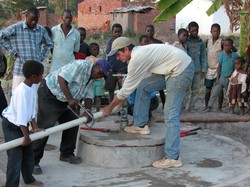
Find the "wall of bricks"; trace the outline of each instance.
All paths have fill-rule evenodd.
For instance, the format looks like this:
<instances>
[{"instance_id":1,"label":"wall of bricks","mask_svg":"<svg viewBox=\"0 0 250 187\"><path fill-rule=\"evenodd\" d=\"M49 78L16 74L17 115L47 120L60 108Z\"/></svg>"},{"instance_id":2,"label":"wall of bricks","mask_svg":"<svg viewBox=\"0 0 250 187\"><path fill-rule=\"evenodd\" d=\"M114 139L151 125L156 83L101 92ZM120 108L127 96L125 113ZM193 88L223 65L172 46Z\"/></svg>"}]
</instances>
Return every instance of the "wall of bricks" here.
<instances>
[{"instance_id":1,"label":"wall of bricks","mask_svg":"<svg viewBox=\"0 0 250 187\"><path fill-rule=\"evenodd\" d=\"M102 0L84 0L84 1L78 4L78 27L83 27L87 29L87 34L101 33L103 31L101 30L105 30L109 29L110 18L109 17L109 12L112 10L122 6L122 0L108 0L110 1Z\"/></svg>"},{"instance_id":2,"label":"wall of bricks","mask_svg":"<svg viewBox=\"0 0 250 187\"><path fill-rule=\"evenodd\" d=\"M109 12L113 10L121 7L132 6L150 6L154 7L154 3L140 2L129 2L126 0L85 0L78 4L78 27L85 27L89 34L100 33L104 30L111 27L114 22L120 19L121 20L117 22L122 24L124 22L126 28L128 24L132 25L123 19L126 17L132 17L124 14L131 14L129 13L118 14L115 16L114 14L110 15ZM152 24L153 19L159 14L159 10L154 9L145 14L137 13L133 13L134 25L133 32L138 33L143 33L147 24ZM175 22L175 18L172 18L170 21L161 23L153 24L156 29L156 33L160 38L162 34L166 36L171 36L175 33L174 28Z\"/></svg>"},{"instance_id":3,"label":"wall of bricks","mask_svg":"<svg viewBox=\"0 0 250 187\"><path fill-rule=\"evenodd\" d=\"M145 27L150 24L152 24L155 28L155 37L160 39L166 42L173 43L175 39L175 17L174 17L168 21L167 22L153 23L154 18L158 15L158 10L153 9L147 14L138 14L140 13L135 14L134 24L134 32L139 34L143 34L145 31Z\"/></svg>"}]
</instances>

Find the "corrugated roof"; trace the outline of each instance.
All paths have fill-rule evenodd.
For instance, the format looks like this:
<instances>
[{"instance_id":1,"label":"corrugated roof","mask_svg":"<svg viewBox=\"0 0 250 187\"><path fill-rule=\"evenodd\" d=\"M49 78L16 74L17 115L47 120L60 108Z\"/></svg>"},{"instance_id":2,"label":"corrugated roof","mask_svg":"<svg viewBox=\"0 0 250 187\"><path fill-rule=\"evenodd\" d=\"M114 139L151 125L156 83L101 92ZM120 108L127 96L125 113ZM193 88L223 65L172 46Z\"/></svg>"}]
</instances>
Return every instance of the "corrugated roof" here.
<instances>
[{"instance_id":1,"label":"corrugated roof","mask_svg":"<svg viewBox=\"0 0 250 187\"><path fill-rule=\"evenodd\" d=\"M154 9L154 7L148 6L130 6L126 7L123 7L115 9L109 12L112 13L122 13L133 12L144 13L149 10Z\"/></svg>"}]
</instances>

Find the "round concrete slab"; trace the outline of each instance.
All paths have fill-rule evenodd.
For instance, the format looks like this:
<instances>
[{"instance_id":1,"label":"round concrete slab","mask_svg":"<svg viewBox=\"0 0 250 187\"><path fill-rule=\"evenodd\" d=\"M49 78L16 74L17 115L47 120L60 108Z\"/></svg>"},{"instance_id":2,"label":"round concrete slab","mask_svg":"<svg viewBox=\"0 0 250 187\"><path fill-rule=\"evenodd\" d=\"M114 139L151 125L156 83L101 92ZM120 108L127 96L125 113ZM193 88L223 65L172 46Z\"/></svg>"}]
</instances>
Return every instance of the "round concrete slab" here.
<instances>
[{"instance_id":1,"label":"round concrete slab","mask_svg":"<svg viewBox=\"0 0 250 187\"><path fill-rule=\"evenodd\" d=\"M106 133L107 132L101 132L86 130L80 130L80 138L78 148L78 154L82 159L84 163L92 165L108 167L120 168L129 167L139 167L150 166L153 161L161 159L163 156L163 147L165 138L165 134L166 130L164 125L156 125L151 128L151 135L142 135L127 133L123 131ZM119 124L110 121L108 122L96 123L95 127L100 127L115 130L119 130Z\"/></svg>"}]
</instances>

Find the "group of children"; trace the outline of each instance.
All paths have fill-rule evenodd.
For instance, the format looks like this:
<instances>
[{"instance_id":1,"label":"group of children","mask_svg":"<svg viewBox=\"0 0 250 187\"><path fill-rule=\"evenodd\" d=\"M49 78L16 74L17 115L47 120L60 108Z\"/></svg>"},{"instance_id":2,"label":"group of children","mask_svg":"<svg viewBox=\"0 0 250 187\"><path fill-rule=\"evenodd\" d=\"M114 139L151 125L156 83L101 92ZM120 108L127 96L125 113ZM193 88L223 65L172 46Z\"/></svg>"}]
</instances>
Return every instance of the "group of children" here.
<instances>
[{"instance_id":1,"label":"group of children","mask_svg":"<svg viewBox=\"0 0 250 187\"><path fill-rule=\"evenodd\" d=\"M222 110L224 94L223 90L225 88L228 105L231 109L231 113L235 113L235 107L238 106L240 110L240 115L243 115L245 108L248 108L248 85L247 74L245 70L245 62L244 58L238 56L237 51L233 44L233 40L229 38L221 39L220 36L220 25L216 23L211 26L211 37L204 42L201 39L198 35L199 27L196 22L190 22L188 26L188 30L181 28L178 32L178 41L174 42L173 45L185 51L192 59L195 66L195 72L192 83L187 92L187 96L184 101L184 108L187 108L189 112L193 111L195 106L193 105L197 102L200 86L200 80L205 78L204 83L206 88L205 93L205 107L204 111L209 112L211 111L217 98L218 100L218 111Z\"/></svg>"},{"instance_id":2,"label":"group of children","mask_svg":"<svg viewBox=\"0 0 250 187\"><path fill-rule=\"evenodd\" d=\"M248 108L248 93L247 74L245 70L245 62L244 58L238 56L237 51L233 44L233 40L229 38L220 39L220 25L216 23L211 26L211 37L204 42L199 36L199 25L193 21L188 24L187 29L182 28L177 31L178 41L175 41L172 45L186 52L192 59L195 66L195 73L192 82L187 91L184 101L183 106L187 111L191 112L195 110L195 104L198 100L201 80L204 79L205 91L205 106L204 111L208 112L211 111L217 98L218 101L218 110L221 111L223 104L223 100L226 94L228 106L231 108L232 113L235 113L235 107L239 106L241 116L245 113L245 108ZM109 82L103 83L99 82L98 86L99 90L95 92L96 96L96 101L97 111L99 111L102 97L105 90L109 90L109 101L112 101L116 87L121 88L121 83L117 77L113 76L113 74L120 73L126 73L127 65L118 61L115 57L107 57L112 67ZM153 43L164 43L160 40L154 38L155 31L153 25L147 25L145 28L145 33L139 37L139 45L145 45ZM115 38L122 36L122 26L116 23L112 27L112 38L106 43L106 52L108 53ZM99 46L95 42L94 46L90 43L90 54L95 57L99 54ZM164 92L160 91L161 100L164 106L165 99ZM95 49L98 53L92 53ZM87 57L86 60L90 60Z\"/></svg>"}]
</instances>

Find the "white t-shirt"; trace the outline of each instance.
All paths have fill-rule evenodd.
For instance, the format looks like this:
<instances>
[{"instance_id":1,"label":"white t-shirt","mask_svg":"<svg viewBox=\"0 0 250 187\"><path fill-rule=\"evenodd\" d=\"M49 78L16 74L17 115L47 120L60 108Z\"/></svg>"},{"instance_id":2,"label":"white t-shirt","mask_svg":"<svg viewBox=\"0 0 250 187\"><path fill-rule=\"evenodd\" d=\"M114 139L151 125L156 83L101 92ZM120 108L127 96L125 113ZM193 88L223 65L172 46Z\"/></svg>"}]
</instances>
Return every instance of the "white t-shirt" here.
<instances>
[{"instance_id":1,"label":"white t-shirt","mask_svg":"<svg viewBox=\"0 0 250 187\"><path fill-rule=\"evenodd\" d=\"M149 44L151 45L140 46L134 47L131 54L131 58L128 64L128 71L127 76L124 82L122 87L117 94L117 98L121 100L126 99L137 87L146 74L149 73L157 74L165 76L166 79L171 76L172 77L180 75L187 67L191 62L191 58L182 50L170 45L160 44Z\"/></svg>"},{"instance_id":2,"label":"white t-shirt","mask_svg":"<svg viewBox=\"0 0 250 187\"><path fill-rule=\"evenodd\" d=\"M30 87L23 82L22 83L18 85L15 89L11 98L10 104L2 113L2 115L6 118L12 123L18 126L23 125L23 126L27 126L28 122L30 122L36 115L36 87L34 83L31 87Z\"/></svg>"}]
</instances>

